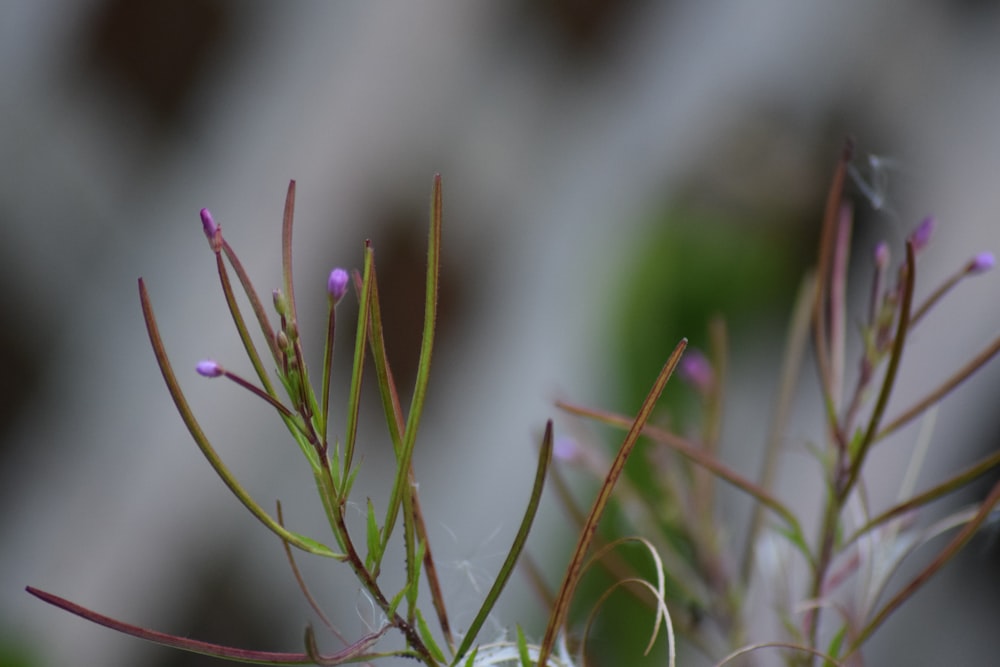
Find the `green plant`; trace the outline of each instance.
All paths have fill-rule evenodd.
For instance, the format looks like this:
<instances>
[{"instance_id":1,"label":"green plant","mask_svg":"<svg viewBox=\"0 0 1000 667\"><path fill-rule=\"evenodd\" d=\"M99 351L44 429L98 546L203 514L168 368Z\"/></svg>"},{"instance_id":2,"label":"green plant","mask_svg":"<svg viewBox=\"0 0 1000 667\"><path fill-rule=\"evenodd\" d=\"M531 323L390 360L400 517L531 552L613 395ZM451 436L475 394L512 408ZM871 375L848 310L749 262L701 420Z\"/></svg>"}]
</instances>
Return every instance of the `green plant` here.
<instances>
[{"instance_id":1,"label":"green plant","mask_svg":"<svg viewBox=\"0 0 1000 667\"><path fill-rule=\"evenodd\" d=\"M857 323L863 346L852 387L845 353L848 324L847 283L852 213L842 194L853 147L848 143L838 164L827 200L817 269L804 278L791 321L762 473L755 479L729 466L720 458L727 338L723 320L711 322L709 356L690 349L679 371L700 398L701 426L692 434L681 435L660 423L648 425L643 476L624 480L618 494L626 524L608 531L610 537L638 532L650 540L660 554L670 578L666 599L679 635L719 666L764 649L780 649L790 664L862 664L862 648L886 619L965 545L990 516L1000 496L999 482L982 502L924 527L917 520L917 511L998 467L1000 454L994 454L916 494L912 486L929 440L929 430L919 439L897 504L884 508L872 507L862 473L872 451L893 433L924 414L932 423L934 407L941 399L1000 352L999 337L914 404L889 416L889 399L896 384L908 335L937 303L963 279L990 270L995 262L992 253L976 254L918 304L914 303L918 256L931 240L935 220L928 216L907 238L905 259L892 282L888 244L880 243L874 253L875 270L868 313ZM811 335L825 417L810 449L819 464L822 514L812 541L800 508L774 492L775 471ZM776 641L758 641L747 625L751 616L763 610L747 608L747 596L758 570L754 558L762 544L781 547L785 565L805 565L807 589L794 592L795 580L764 582L775 589L788 585L788 598L778 611L785 636ZM713 501L721 481L752 497L754 508L742 551L730 547L727 538L735 533L720 521ZM904 558L940 534L958 530L930 562L898 590L890 590L890 580ZM603 446L585 439L560 448L570 465L598 473ZM628 417L561 401L563 410L621 429L630 426ZM603 565L616 578L628 577L635 568L628 560L607 558ZM574 515L572 495L559 483L560 496ZM783 567L775 576L791 578L795 568Z\"/></svg>"},{"instance_id":2,"label":"green plant","mask_svg":"<svg viewBox=\"0 0 1000 667\"><path fill-rule=\"evenodd\" d=\"M676 663L675 631L722 666L768 648L782 649L790 663L859 664L862 646L892 612L965 545L1000 500L999 483L979 505L920 532L909 518L916 509L960 488L1000 464L997 454L880 512L868 505L862 473L872 447L931 407L1000 351L999 338L923 399L889 419L885 416L908 335L933 305L963 278L992 267L992 254L978 255L914 309L917 255L929 240L934 221L926 220L907 241L906 260L889 286L888 246L878 248L871 309L860 331L865 344L854 390L845 391L846 287L851 215L841 196L851 151L848 146L838 164L826 207L818 269L804 280L792 320L781 385L763 472L755 481L719 459L726 342L724 324L714 323L710 357L691 352L682 362L687 340L677 343L635 416L627 417L562 401L561 409L626 431L609 462L601 446L555 438L550 420L541 441L534 485L513 543L473 622L461 637L451 627L426 530L412 460L430 374L437 304L442 212L441 179L435 176L431 206L422 344L412 399L405 412L386 354L374 252L366 241L361 271L332 270L328 280L329 306L324 357L320 370L306 366L299 334L291 256L295 185L289 185L282 230L283 288L273 292L276 328L242 264L207 210L201 215L229 310L257 377L252 382L209 360L197 364L197 373L209 378L225 377L258 397L277 413L310 466L333 540L330 545L286 527L280 502L272 515L246 492L213 449L180 389L158 328L146 284L139 279L140 303L155 356L177 409L202 453L240 502L281 541L293 573L308 603L335 634L298 570L295 550L339 562L349 569L383 616L382 625L333 653L321 654L311 627L306 628L303 652L279 653L226 647L162 633L118 621L34 587L26 589L46 602L120 632L177 648L248 663L334 665L396 656L416 659L426 665L582 665L586 638L598 611L613 592L624 589L636 597L636 608L650 607L654 621L645 653L654 649L660 627L666 628L666 661ZM520 558L548 476L580 531L559 589L550 592L529 558L529 573L552 606L540 643L531 645L519 625L513 641L483 642L479 632ZM817 538L810 543L802 516L772 491L775 462L810 332L813 338L826 417L815 447L826 491ZM762 642L749 635L745 600L753 575L755 546L764 538L781 540L806 566L810 582L797 607L780 610L787 637ZM344 511L356 492L360 388L370 357L396 464L386 508L366 499L364 536L349 528ZM874 591L850 609L834 598L847 580L875 562L870 543L904 547L878 566L890 574L904 554L952 527L959 530L918 575L883 602L889 574L879 575ZM359 308L343 438L330 437L330 390L337 307L352 284ZM668 381L678 367L703 400L703 429L691 438L665 428L654 408ZM753 498L756 509L738 563L726 545L713 499L720 480ZM587 511L578 505L559 468L581 466L598 478L596 497ZM589 571L612 574L603 595L588 600L581 633L573 620L581 583ZM389 590L382 575L389 541L401 535L405 557L393 566L404 574L403 586ZM627 460L641 441L653 483L638 484L625 473ZM238 302L229 271L234 271L264 340L263 356ZM379 650L379 641L390 632L403 637L403 649ZM652 567L623 556L628 544L639 544ZM864 520L852 526L848 514L856 508ZM609 509L621 521L601 524ZM425 581L430 607L421 597L421 580Z\"/></svg>"}]
</instances>

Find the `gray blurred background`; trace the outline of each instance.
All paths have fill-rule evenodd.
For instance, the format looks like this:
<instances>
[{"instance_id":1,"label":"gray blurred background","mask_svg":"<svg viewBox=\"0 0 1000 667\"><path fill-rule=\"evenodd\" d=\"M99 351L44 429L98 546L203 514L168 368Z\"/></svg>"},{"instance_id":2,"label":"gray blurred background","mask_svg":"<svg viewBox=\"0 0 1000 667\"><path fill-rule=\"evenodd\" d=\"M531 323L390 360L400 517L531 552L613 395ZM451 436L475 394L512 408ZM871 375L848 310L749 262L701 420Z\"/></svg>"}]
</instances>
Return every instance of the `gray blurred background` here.
<instances>
[{"instance_id":1,"label":"gray blurred background","mask_svg":"<svg viewBox=\"0 0 1000 667\"><path fill-rule=\"evenodd\" d=\"M169 351L205 428L233 469L265 507L280 496L290 525L322 537L310 474L274 418L234 386L200 379L187 369L206 356L246 372L198 222L198 208L209 206L264 294L279 283L279 224L288 179L298 181L296 264L303 335L316 356L322 335L325 275L334 266L360 267L362 239L374 238L388 314L390 355L404 377L412 373L418 341L426 216L433 173L444 176L445 236L440 336L416 468L457 626L468 623L516 528L531 480L536 441L557 395L628 410L681 334L703 341L704 329L650 332L635 313L673 313L635 297L637 268L658 262L642 251L661 246L664 230L700 238L707 257L674 252L670 304L694 305L679 322L721 309L735 321L726 457L750 475L764 435L795 275L813 259L823 193L844 135L857 137L858 264L861 274L876 240L887 239L899 257L904 236L927 212L939 216L939 233L921 261L921 294L981 249L1000 250L1000 5L990 0L886 2L708 1L264 3L226 1L33 0L0 4L0 306L0 662L15 665L219 665L122 637L47 606L22 592L27 583L142 625L255 648L297 650L308 615L275 540L228 495L186 434L159 377L141 321L135 279L146 278ZM871 664L996 664L997 552L987 536L887 625L873 644ZM897 408L945 376L1000 331L996 275L971 281L924 324L907 355ZM965 385L939 413L932 460L920 487L997 447L998 369L989 369ZM362 629L369 609L346 570L302 558L309 579L349 635ZM817 435L807 399L784 472L786 495L815 491L815 466L803 446ZM376 497L390 470L376 410L362 427L367 467L358 488ZM877 498L892 498L914 431L880 451L869 483ZM725 276L738 297L707 289L698 267L741 263L751 256L772 278L756 296L752 276ZM490 634L543 616L520 579L498 608ZM549 510L531 545L536 554L565 554L562 514ZM659 348L644 356L631 354L641 333ZM350 335L345 323L338 353L345 362ZM729 502L737 523L746 510Z\"/></svg>"}]
</instances>

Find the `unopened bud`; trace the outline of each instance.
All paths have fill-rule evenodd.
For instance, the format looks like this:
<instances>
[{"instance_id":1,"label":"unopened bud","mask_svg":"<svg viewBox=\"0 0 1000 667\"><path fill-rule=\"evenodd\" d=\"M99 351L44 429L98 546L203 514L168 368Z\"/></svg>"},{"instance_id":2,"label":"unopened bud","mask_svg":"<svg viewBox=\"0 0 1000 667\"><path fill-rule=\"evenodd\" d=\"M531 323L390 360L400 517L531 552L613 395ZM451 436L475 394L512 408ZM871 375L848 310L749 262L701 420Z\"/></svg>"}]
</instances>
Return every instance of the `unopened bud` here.
<instances>
[{"instance_id":1,"label":"unopened bud","mask_svg":"<svg viewBox=\"0 0 1000 667\"><path fill-rule=\"evenodd\" d=\"M214 361L210 360L204 360L196 363L196 369L197 373L205 377L212 378L221 376L223 373L222 367Z\"/></svg>"},{"instance_id":2,"label":"unopened bud","mask_svg":"<svg viewBox=\"0 0 1000 667\"><path fill-rule=\"evenodd\" d=\"M217 252L221 246L221 228L215 222L210 212L206 207L200 210L200 216L202 221L204 233L210 244L213 250Z\"/></svg>"},{"instance_id":3,"label":"unopened bud","mask_svg":"<svg viewBox=\"0 0 1000 667\"><path fill-rule=\"evenodd\" d=\"M990 252L982 252L973 257L970 261L967 267L967 272L970 274L978 274L988 271L993 268L996 262L995 256Z\"/></svg>"},{"instance_id":4,"label":"unopened bud","mask_svg":"<svg viewBox=\"0 0 1000 667\"><path fill-rule=\"evenodd\" d=\"M930 240L936 225L936 219L932 216L926 216L920 224L910 235L908 240L912 243L914 252L918 252L927 246Z\"/></svg>"},{"instance_id":5,"label":"unopened bud","mask_svg":"<svg viewBox=\"0 0 1000 667\"><path fill-rule=\"evenodd\" d=\"M327 285L328 292L333 302L336 303L343 297L346 292L349 279L349 275L347 271L339 267L333 269L329 275Z\"/></svg>"},{"instance_id":6,"label":"unopened bud","mask_svg":"<svg viewBox=\"0 0 1000 667\"><path fill-rule=\"evenodd\" d=\"M555 459L566 462L575 462L580 458L581 454L580 446L575 439L565 436L560 436L554 440L552 454Z\"/></svg>"},{"instance_id":7,"label":"unopened bud","mask_svg":"<svg viewBox=\"0 0 1000 667\"><path fill-rule=\"evenodd\" d=\"M288 313L288 303L280 289L274 289L272 293L274 307L277 313L283 318L287 317Z\"/></svg>"},{"instance_id":8,"label":"unopened bud","mask_svg":"<svg viewBox=\"0 0 1000 667\"><path fill-rule=\"evenodd\" d=\"M689 348L680 363L679 370L682 378L703 394L708 394L712 389L714 382L714 371L708 359L697 349Z\"/></svg>"}]
</instances>

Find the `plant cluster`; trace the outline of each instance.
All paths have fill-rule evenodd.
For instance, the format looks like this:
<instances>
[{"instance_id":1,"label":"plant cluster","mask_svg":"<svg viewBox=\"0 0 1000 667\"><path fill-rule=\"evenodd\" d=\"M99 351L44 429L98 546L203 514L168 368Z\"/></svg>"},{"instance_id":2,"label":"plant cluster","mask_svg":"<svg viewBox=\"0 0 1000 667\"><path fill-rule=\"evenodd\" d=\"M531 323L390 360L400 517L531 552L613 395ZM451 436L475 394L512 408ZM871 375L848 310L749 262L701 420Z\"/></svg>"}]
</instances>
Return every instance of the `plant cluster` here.
<instances>
[{"instance_id":1,"label":"plant cluster","mask_svg":"<svg viewBox=\"0 0 1000 667\"><path fill-rule=\"evenodd\" d=\"M473 622L460 633L451 625L427 533L412 461L430 374L438 294L442 210L441 179L435 176L431 201L423 336L412 400L405 411L386 353L374 251L366 241L361 271L334 270L329 274L326 343L321 368L308 367L302 352L292 274L292 227L296 184L289 185L282 229L283 288L272 292L274 315L270 315L238 257L207 210L200 213L230 313L257 378L243 378L215 361L200 361L195 371L208 378L224 377L258 397L277 413L308 463L330 528L330 545L288 528L279 502L272 514L251 497L230 472L201 428L181 390L159 332L146 284L138 280L141 306L155 357L178 411L202 453L239 501L282 542L290 567L310 607L345 647L333 653L321 653L311 626L306 628L303 651L283 653L227 647L154 631L119 621L32 586L30 594L93 622L130 635L181 649L246 663L337 665L396 656L412 658L426 665L583 665L585 640L600 607L619 588L634 595L636 608L650 608L653 621L647 652L656 645L659 629L665 627L667 662L676 663L675 632L721 665L751 660L756 652L778 649L790 664L862 665L862 647L883 622L972 538L1000 499L1000 482L980 504L922 528L914 518L920 509L998 467L997 453L883 510L869 505L863 470L874 446L929 410L1000 350L1000 337L916 403L889 417L887 411L908 335L941 298L967 276L987 271L995 261L988 252L974 257L919 305L914 304L917 258L930 239L934 223L929 217L907 238L905 259L893 273L887 244L877 247L870 308L859 328L864 345L853 386L847 387L847 273L852 217L842 193L852 150L847 146L838 164L827 201L817 270L804 279L792 319L775 412L762 473L755 479L726 465L719 457L726 347L724 325L715 323L708 357L677 343L634 418L560 401L560 409L626 431L609 461L604 447L580 440L555 439L550 420L540 445L534 485L514 541ZM484 641L482 628L521 557L547 479L551 479L580 532L559 588L551 591L528 558L528 572L552 607L541 641L531 645L519 625L510 640ZM822 514L814 540L806 532L807 519L774 492L775 466L811 334L826 417L814 449L824 484ZM367 359L372 365L396 465L386 508L366 497L364 529L350 528L344 511L356 496L359 404ZM808 572L807 589L778 614L787 634L779 640L751 643L746 603L760 544L778 539ZM381 624L356 640L344 639L320 608L295 563L296 550L345 564L380 613ZM330 436L331 375L338 305L352 286L359 304L343 436ZM671 431L654 407L676 368L702 397L703 429L688 437ZM732 485L756 501L741 557L728 548L714 500L720 481ZM955 535L915 577L889 594L888 581L902 559L916 548L946 530ZM581 601L573 602L586 571L609 571L615 583L602 595L589 601L583 628L571 621ZM577 467L593 473L599 483L590 509L579 507L560 469ZM402 539L404 561L391 565L404 574L403 586L390 590L383 574L390 539ZM624 472L639 441L653 484L637 484ZM238 301L231 271L247 299L264 345L258 345ZM623 543L641 544L653 567L638 565L621 554ZM617 509L627 525L610 531L600 523L609 508ZM389 632L402 637L402 649L378 648ZM851 580L859 584L853 594L844 594Z\"/></svg>"}]
</instances>

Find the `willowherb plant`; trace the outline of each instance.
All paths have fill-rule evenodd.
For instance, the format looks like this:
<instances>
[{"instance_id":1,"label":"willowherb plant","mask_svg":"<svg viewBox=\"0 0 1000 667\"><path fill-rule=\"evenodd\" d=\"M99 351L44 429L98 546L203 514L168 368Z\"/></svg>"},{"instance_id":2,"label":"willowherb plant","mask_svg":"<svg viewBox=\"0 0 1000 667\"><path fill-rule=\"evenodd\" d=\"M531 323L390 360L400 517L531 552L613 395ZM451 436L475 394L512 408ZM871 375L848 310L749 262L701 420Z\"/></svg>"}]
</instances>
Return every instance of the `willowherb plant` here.
<instances>
[{"instance_id":1,"label":"willowherb plant","mask_svg":"<svg viewBox=\"0 0 1000 667\"><path fill-rule=\"evenodd\" d=\"M702 425L698 433L681 435L659 425L648 425L643 433L652 441L645 462L653 471L641 480L626 479L618 491L629 524L613 533L640 531L658 550L670 579L666 599L678 634L717 664L749 664L755 651L781 651L787 664L862 665L862 647L887 618L963 547L990 516L1000 497L1000 482L993 487L982 502L924 527L917 524L918 511L926 506L1000 466L1000 453L995 453L917 494L912 484L929 441L929 428L920 436L897 503L887 508L871 507L862 472L873 448L922 414L931 425L936 404L1000 351L1000 337L915 403L893 415L886 414L908 336L933 307L963 279L992 269L995 256L986 252L975 255L917 305L914 300L918 256L932 240L935 218L927 216L906 239L905 259L892 277L888 244L880 242L873 253L874 271L867 314L859 324L862 348L853 386L846 386L847 275L853 212L842 195L852 149L849 141L840 160L827 198L817 270L804 278L792 318L775 409L761 474L756 480L728 466L719 457L726 349L726 329L720 320L710 324L710 355L690 349L678 370L701 399ZM814 541L806 533L807 519L773 492L777 456L785 435L799 373L811 333L826 420L815 435L813 452L820 466L821 516ZM778 619L786 634L777 638L752 637L748 621L763 611L745 605L754 577L763 574L755 559L762 550L782 558L762 585L785 593ZM719 521L712 502L720 480L748 494L755 502L742 553L727 547L726 536L734 534ZM928 564L899 589L890 592L889 581L904 558L933 538L949 531L958 531ZM555 450L567 465L599 472L600 446L583 439ZM563 410L609 425L626 429L630 418L561 401ZM630 576L634 566L621 559L607 558L600 565L619 579ZM807 570L805 589L796 591L791 566L795 560ZM577 510L555 467L558 490L572 517Z\"/></svg>"},{"instance_id":2,"label":"willowherb plant","mask_svg":"<svg viewBox=\"0 0 1000 667\"><path fill-rule=\"evenodd\" d=\"M782 650L790 664L861 665L861 648L883 621L972 537L1000 499L999 483L979 505L920 531L911 517L917 509L965 485L1000 464L999 453L881 512L867 506L862 471L872 446L929 409L1000 350L999 338L919 402L886 421L885 414L907 336L932 306L965 277L987 271L995 262L989 253L977 255L914 309L913 300L917 256L930 240L934 223L930 217L907 240L906 259L890 285L888 245L877 246L871 304L861 332L865 347L852 391L845 391L846 287L851 215L841 196L851 150L846 149L835 173L825 214L818 269L805 279L794 314L771 435L760 479L752 480L719 459L726 329L719 321L712 325L712 349L707 357L693 350L682 360L687 340L676 345L634 418L560 402L562 410L627 430L610 463L603 448L554 436L550 420L542 438L533 488L513 543L473 622L461 634L452 628L427 535L412 460L430 372L438 292L442 205L440 177L435 177L431 206L422 344L410 406L404 411L386 355L373 248L366 241L361 272L333 269L327 278L328 312L324 357L318 374L311 373L302 354L292 273L292 228L296 184L289 185L282 229L283 286L271 294L277 327L241 263L207 209L200 214L231 316L256 374L256 381L241 377L214 360L200 361L194 370L203 377L231 379L275 410L308 462L333 537L330 545L287 528L279 502L273 515L251 498L218 456L183 396L161 338L145 283L139 279L140 302L154 354L177 409L202 453L240 502L281 541L295 579L316 615L346 645L336 653L321 653L311 627L306 627L304 651L283 653L234 648L166 634L118 621L32 586L26 590L48 603L120 632L180 649L248 663L332 665L406 656L428 665L580 665L591 623L611 593L621 587L636 596L637 607L651 606L654 618L647 654L664 626L668 664L675 664L675 631L722 666L766 648ZM511 641L483 641L480 631L521 556L548 475L579 528L579 538L558 590L550 592L529 558L528 571L552 608L541 641L530 645L519 625ZM817 538L811 543L795 510L772 492L775 461L811 328L826 416L816 452L827 490ZM358 414L365 360L371 357L396 466L385 509L366 499L364 536L349 529L344 512L355 491ZM807 566L809 587L780 614L787 636L748 644L746 597L755 569L755 552L766 540L781 540ZM354 641L342 638L315 601L296 564L294 550L344 563L382 615L382 624ZM330 386L337 308L353 285L359 309L343 437L330 437ZM704 428L694 437L680 436L655 422L654 407L675 369L697 390L704 408ZM741 559L727 550L712 498L720 479L749 494L757 502ZM955 528L959 531L926 568L884 602L887 579L904 556L937 534ZM591 604L582 629L568 620L581 579L591 567L611 571L616 583ZM599 478L598 492L588 512L577 505L558 468L581 466ZM643 437L656 484L641 486L625 476L625 463ZM401 589L388 589L382 576L389 541L401 534L405 559L394 566L405 575ZM265 344L261 353L237 301L230 269L246 295ZM602 516L612 503L628 511L629 527L599 532ZM621 556L622 543L640 544L653 563L652 573ZM837 598L850 579L864 580L865 590L847 604ZM403 638L403 649L379 649L380 640L392 632ZM421 579L426 585L430 606L421 597Z\"/></svg>"}]
</instances>

